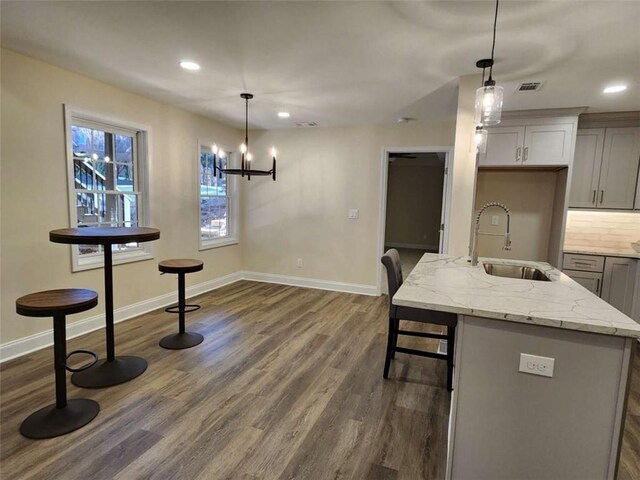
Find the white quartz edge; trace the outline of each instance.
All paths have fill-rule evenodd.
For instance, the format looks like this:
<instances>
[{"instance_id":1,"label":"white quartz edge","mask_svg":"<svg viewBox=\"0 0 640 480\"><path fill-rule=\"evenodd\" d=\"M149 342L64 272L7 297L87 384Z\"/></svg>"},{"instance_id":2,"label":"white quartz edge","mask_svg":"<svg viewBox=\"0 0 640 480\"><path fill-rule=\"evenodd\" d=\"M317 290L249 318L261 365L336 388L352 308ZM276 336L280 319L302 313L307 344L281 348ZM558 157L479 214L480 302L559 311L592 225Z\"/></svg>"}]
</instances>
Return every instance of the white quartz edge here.
<instances>
[{"instance_id":1,"label":"white quartz edge","mask_svg":"<svg viewBox=\"0 0 640 480\"><path fill-rule=\"evenodd\" d=\"M622 250L602 248L592 247L567 247L563 249L563 253L578 254L582 254L604 256L618 257L629 258L633 258L640 259L640 253L636 252L632 250Z\"/></svg>"},{"instance_id":2,"label":"white quartz edge","mask_svg":"<svg viewBox=\"0 0 640 480\"><path fill-rule=\"evenodd\" d=\"M477 267L471 267L467 257L455 257L437 254L425 254L394 296L393 303L397 305L482 317L511 322L531 324L617 336L640 338L640 325L550 265L542 262L526 262L481 258ZM483 261L505 264L524 264L534 266L551 278L551 282L503 278L487 274L482 266Z\"/></svg>"}]
</instances>

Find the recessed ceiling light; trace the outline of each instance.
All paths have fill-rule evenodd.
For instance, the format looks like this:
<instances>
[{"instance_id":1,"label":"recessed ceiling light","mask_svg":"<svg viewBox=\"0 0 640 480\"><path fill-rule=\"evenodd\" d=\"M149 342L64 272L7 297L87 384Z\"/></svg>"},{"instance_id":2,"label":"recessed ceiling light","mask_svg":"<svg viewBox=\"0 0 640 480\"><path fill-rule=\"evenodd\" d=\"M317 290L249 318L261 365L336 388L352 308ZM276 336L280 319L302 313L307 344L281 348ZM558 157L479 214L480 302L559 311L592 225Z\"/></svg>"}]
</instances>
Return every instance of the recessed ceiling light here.
<instances>
[{"instance_id":1,"label":"recessed ceiling light","mask_svg":"<svg viewBox=\"0 0 640 480\"><path fill-rule=\"evenodd\" d=\"M184 69L189 70L196 71L200 69L200 65L192 61L189 61L185 60L180 62L180 66Z\"/></svg>"},{"instance_id":2,"label":"recessed ceiling light","mask_svg":"<svg viewBox=\"0 0 640 480\"><path fill-rule=\"evenodd\" d=\"M281 111L282 112L278 112L278 117L283 118L288 118L290 117L290 113L289 112Z\"/></svg>"},{"instance_id":3,"label":"recessed ceiling light","mask_svg":"<svg viewBox=\"0 0 640 480\"><path fill-rule=\"evenodd\" d=\"M618 93L623 91L627 89L627 85L613 85L606 87L603 91L603 93Z\"/></svg>"}]
</instances>

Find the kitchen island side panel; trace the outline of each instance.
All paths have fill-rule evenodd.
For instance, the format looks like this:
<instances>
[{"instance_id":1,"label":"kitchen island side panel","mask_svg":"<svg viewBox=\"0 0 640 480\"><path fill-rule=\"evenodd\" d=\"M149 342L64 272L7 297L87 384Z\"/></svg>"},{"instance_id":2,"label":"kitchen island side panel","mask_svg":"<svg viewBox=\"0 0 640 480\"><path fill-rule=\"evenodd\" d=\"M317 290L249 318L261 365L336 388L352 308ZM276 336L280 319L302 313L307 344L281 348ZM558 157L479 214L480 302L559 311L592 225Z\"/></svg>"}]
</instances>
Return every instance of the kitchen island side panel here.
<instances>
[{"instance_id":1,"label":"kitchen island side panel","mask_svg":"<svg viewBox=\"0 0 640 480\"><path fill-rule=\"evenodd\" d=\"M452 406L453 424L448 479L558 479L613 478L617 456L631 350L629 339L620 337L508 322L469 316L460 316L462 323L456 361L456 389ZM518 372L521 352L555 359L553 378Z\"/></svg>"}]
</instances>

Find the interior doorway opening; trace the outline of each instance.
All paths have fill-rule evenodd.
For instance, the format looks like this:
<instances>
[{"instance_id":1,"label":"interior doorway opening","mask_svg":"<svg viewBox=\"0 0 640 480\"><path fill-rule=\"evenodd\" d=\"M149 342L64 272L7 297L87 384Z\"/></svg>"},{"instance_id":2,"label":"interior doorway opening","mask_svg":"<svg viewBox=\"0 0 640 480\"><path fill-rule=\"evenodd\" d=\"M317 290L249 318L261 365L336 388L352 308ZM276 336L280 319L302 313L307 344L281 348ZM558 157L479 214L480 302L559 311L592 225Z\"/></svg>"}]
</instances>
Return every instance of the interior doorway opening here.
<instances>
[{"instance_id":1,"label":"interior doorway opening","mask_svg":"<svg viewBox=\"0 0 640 480\"><path fill-rule=\"evenodd\" d=\"M425 253L445 253L448 177L450 149L432 150L388 149L385 153L385 173L383 181L383 224L380 255L391 247L399 251L402 264L403 275L405 279ZM382 293L388 293L386 277L383 273L379 286Z\"/></svg>"}]
</instances>

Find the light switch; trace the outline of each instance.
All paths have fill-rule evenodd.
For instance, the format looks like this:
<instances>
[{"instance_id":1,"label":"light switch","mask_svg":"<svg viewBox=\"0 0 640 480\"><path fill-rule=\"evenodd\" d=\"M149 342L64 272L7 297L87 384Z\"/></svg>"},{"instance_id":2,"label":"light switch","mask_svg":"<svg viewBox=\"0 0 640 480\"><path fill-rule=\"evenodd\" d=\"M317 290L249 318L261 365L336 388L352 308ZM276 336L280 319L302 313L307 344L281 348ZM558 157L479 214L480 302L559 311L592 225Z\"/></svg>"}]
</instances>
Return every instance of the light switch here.
<instances>
[{"instance_id":1,"label":"light switch","mask_svg":"<svg viewBox=\"0 0 640 480\"><path fill-rule=\"evenodd\" d=\"M538 356L529 354L521 353L520 356L519 372L548 377L553 377L555 359L554 358Z\"/></svg>"},{"instance_id":2,"label":"light switch","mask_svg":"<svg viewBox=\"0 0 640 480\"><path fill-rule=\"evenodd\" d=\"M498 215L494 215L493 217L492 215L491 224L494 225L499 225L499 217Z\"/></svg>"},{"instance_id":3,"label":"light switch","mask_svg":"<svg viewBox=\"0 0 640 480\"><path fill-rule=\"evenodd\" d=\"M357 209L349 209L348 212L348 218L351 219L358 219L359 217L359 210Z\"/></svg>"}]
</instances>

